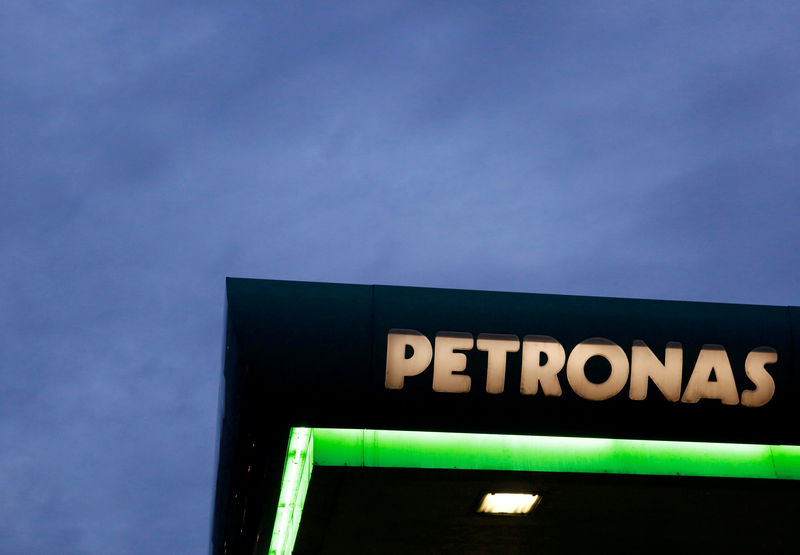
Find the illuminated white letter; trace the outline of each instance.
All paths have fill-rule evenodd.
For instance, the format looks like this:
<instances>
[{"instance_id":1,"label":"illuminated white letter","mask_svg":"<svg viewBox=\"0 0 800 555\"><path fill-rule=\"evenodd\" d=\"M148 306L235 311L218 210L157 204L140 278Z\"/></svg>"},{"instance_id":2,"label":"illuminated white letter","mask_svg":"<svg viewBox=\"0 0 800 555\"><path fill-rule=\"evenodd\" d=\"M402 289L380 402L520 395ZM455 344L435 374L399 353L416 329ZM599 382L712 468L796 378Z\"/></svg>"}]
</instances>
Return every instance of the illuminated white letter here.
<instances>
[{"instance_id":1,"label":"illuminated white letter","mask_svg":"<svg viewBox=\"0 0 800 555\"><path fill-rule=\"evenodd\" d=\"M485 351L488 353L486 391L493 394L503 393L504 389L506 366L507 353L511 352L515 352L519 350L519 338L515 335L487 334L482 333L478 337L476 344L478 350Z\"/></svg>"},{"instance_id":2,"label":"illuminated white letter","mask_svg":"<svg viewBox=\"0 0 800 555\"><path fill-rule=\"evenodd\" d=\"M473 346L473 338L470 333L456 332L438 332L435 338L433 387L434 391L441 392L465 393L470 391L471 383L470 376L456 373L465 370L467 361L466 355L462 353L455 353L454 350L471 350Z\"/></svg>"},{"instance_id":3,"label":"illuminated white letter","mask_svg":"<svg viewBox=\"0 0 800 555\"><path fill-rule=\"evenodd\" d=\"M629 365L627 357L623 349L612 341L604 338L590 338L576 345L570 354L567 364L567 378L573 390L580 396L589 400L604 400L612 397L621 391L627 381L629 372ZM601 356L608 361L611 367L611 374L605 382L598 384L592 382L585 376L585 363L594 356Z\"/></svg>"},{"instance_id":4,"label":"illuminated white letter","mask_svg":"<svg viewBox=\"0 0 800 555\"><path fill-rule=\"evenodd\" d=\"M707 344L702 347L687 385L681 401L685 403L695 403L702 399L720 399L723 404L734 405L739 404L739 397L729 360L724 346ZM710 381L711 371L715 371L716 381Z\"/></svg>"},{"instance_id":5,"label":"illuminated white letter","mask_svg":"<svg viewBox=\"0 0 800 555\"><path fill-rule=\"evenodd\" d=\"M778 358L776 351L769 347L758 347L750 352L747 357L745 363L745 370L748 377L756 386L756 390L746 390L742 392L741 399L742 405L750 407L757 407L762 406L771 400L775 390L774 380L766 370L765 365L777 362Z\"/></svg>"},{"instance_id":6,"label":"illuminated white letter","mask_svg":"<svg viewBox=\"0 0 800 555\"><path fill-rule=\"evenodd\" d=\"M562 396L562 390L557 375L564 367L566 356L563 346L555 339L549 336L527 335L523 339L520 391L523 395L537 395L539 383L545 396ZM544 364L540 364L542 352L546 357Z\"/></svg>"},{"instance_id":7,"label":"illuminated white letter","mask_svg":"<svg viewBox=\"0 0 800 555\"><path fill-rule=\"evenodd\" d=\"M679 342L669 342L665 348L664 365L642 340L634 340L632 348L629 398L635 400L643 400L647 397L648 385L648 379L652 379L654 383L668 401L676 402L680 399L682 374L682 348Z\"/></svg>"},{"instance_id":8,"label":"illuminated white letter","mask_svg":"<svg viewBox=\"0 0 800 555\"><path fill-rule=\"evenodd\" d=\"M433 353L431 345L428 339L418 331L402 329L391 329L387 337L387 349L385 387L389 389L403 389L404 377L417 375L425 371L431 361ZM411 356L406 358L407 347L411 347L412 351Z\"/></svg>"}]
</instances>

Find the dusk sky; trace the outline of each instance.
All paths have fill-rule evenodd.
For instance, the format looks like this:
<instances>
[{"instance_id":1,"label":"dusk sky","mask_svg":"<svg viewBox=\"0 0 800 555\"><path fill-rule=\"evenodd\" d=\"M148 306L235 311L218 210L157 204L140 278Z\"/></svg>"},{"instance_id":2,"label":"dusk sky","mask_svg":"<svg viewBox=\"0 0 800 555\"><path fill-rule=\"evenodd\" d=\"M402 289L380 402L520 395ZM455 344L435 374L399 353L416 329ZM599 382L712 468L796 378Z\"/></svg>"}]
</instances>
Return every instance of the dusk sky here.
<instances>
[{"instance_id":1,"label":"dusk sky","mask_svg":"<svg viewBox=\"0 0 800 555\"><path fill-rule=\"evenodd\" d=\"M800 2L780 2L164 2L12 1L0 8L0 254L0 554L207 553L215 483L218 400L222 366L226 276L800 306Z\"/></svg>"}]
</instances>

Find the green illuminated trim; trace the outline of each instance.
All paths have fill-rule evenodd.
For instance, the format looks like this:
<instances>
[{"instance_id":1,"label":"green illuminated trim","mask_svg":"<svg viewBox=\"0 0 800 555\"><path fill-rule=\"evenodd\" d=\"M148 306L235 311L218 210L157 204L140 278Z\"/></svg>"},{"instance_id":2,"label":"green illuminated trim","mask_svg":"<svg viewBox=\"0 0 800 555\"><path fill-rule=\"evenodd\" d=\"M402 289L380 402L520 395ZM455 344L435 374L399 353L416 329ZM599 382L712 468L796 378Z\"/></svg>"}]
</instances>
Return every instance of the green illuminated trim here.
<instances>
[{"instance_id":1,"label":"green illuminated trim","mask_svg":"<svg viewBox=\"0 0 800 555\"><path fill-rule=\"evenodd\" d=\"M787 446L583 438L350 429L294 428L291 436L277 514L269 554L291 554L299 525L312 465L372 467L595 473L800 480L800 446Z\"/></svg>"},{"instance_id":2,"label":"green illuminated trim","mask_svg":"<svg viewBox=\"0 0 800 555\"><path fill-rule=\"evenodd\" d=\"M313 465L313 441L312 430L308 428L293 428L291 432L284 470L280 496L268 555L292 554Z\"/></svg>"},{"instance_id":3,"label":"green illuminated trim","mask_svg":"<svg viewBox=\"0 0 800 555\"><path fill-rule=\"evenodd\" d=\"M371 430L335 429L314 428L313 433L315 449L314 464L325 466L347 466L526 471L699 476L737 478L800 479L800 447L785 446L581 438Z\"/></svg>"}]
</instances>

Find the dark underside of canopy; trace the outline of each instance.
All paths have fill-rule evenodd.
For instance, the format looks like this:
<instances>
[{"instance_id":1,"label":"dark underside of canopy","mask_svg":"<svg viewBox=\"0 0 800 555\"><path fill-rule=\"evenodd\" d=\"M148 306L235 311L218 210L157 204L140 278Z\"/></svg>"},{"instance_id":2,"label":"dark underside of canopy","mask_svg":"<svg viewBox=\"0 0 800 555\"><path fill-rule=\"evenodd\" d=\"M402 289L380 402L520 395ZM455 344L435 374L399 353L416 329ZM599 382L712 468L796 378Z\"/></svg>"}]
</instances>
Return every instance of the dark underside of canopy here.
<instances>
[{"instance_id":1,"label":"dark underside of canopy","mask_svg":"<svg viewBox=\"0 0 800 555\"><path fill-rule=\"evenodd\" d=\"M378 553L416 554L613 553L781 553L796 552L798 482L714 478L502 472L484 471L314 467L294 552L300 554L324 553L333 554ZM521 516L479 515L476 510L483 493L495 491L540 493L542 500L530 515Z\"/></svg>"}]
</instances>

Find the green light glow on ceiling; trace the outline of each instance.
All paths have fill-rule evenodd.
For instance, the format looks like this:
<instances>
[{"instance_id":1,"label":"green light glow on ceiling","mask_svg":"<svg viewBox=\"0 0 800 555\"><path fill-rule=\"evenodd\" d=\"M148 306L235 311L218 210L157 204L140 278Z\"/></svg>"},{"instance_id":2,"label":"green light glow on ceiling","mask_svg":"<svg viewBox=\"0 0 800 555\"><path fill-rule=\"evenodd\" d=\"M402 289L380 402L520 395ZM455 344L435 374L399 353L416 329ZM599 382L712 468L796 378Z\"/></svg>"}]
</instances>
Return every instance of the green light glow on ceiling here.
<instances>
[{"instance_id":1,"label":"green light glow on ceiling","mask_svg":"<svg viewBox=\"0 0 800 555\"><path fill-rule=\"evenodd\" d=\"M292 552L313 465L371 467L597 473L800 480L800 446L787 446L583 438L351 429L293 428L291 434L278 507L269 554L288 554Z\"/></svg>"}]
</instances>

